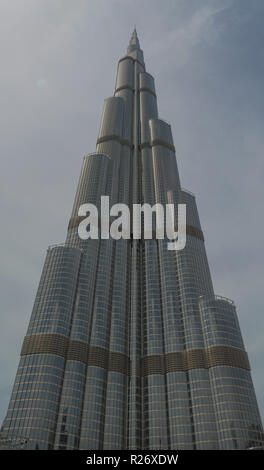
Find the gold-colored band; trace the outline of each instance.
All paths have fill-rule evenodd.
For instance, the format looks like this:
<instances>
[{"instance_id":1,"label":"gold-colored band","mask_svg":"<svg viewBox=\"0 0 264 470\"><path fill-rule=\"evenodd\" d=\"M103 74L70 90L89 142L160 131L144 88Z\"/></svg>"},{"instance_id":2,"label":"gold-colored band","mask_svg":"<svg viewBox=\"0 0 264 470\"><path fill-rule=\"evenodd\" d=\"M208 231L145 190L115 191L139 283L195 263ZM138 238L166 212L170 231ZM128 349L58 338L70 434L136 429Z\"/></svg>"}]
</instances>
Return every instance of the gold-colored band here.
<instances>
[{"instance_id":1,"label":"gold-colored band","mask_svg":"<svg viewBox=\"0 0 264 470\"><path fill-rule=\"evenodd\" d=\"M141 87L139 90L139 92L144 92L144 91L148 92L154 96L156 99L156 93L154 91L147 87Z\"/></svg>"},{"instance_id":2,"label":"gold-colored band","mask_svg":"<svg viewBox=\"0 0 264 470\"><path fill-rule=\"evenodd\" d=\"M139 145L139 148L140 150L146 148L151 148L155 146L163 146L174 152L175 152L175 146L165 141L160 139L157 139L150 142L145 142Z\"/></svg>"},{"instance_id":3,"label":"gold-colored band","mask_svg":"<svg viewBox=\"0 0 264 470\"><path fill-rule=\"evenodd\" d=\"M124 89L128 89L132 91L134 91L134 88L130 85L124 85L122 86L121 86L115 89L115 93L116 93Z\"/></svg>"},{"instance_id":4,"label":"gold-colored band","mask_svg":"<svg viewBox=\"0 0 264 470\"><path fill-rule=\"evenodd\" d=\"M128 89L132 91L134 91L134 89L131 85L127 84L128 85L123 85L115 89L115 94L120 91L124 89ZM151 94L156 98L156 93L154 91L147 87L142 87L137 91L140 93L145 91Z\"/></svg>"},{"instance_id":5,"label":"gold-colored band","mask_svg":"<svg viewBox=\"0 0 264 470\"><path fill-rule=\"evenodd\" d=\"M194 369L207 369L218 366L230 366L250 370L250 367L247 354L244 350L238 348L227 346L213 346L208 348L202 348L189 350L182 352L173 352L169 353L164 356L145 356L142 361L142 375L145 376L155 374L162 374L174 372L185 372Z\"/></svg>"},{"instance_id":6,"label":"gold-colored band","mask_svg":"<svg viewBox=\"0 0 264 470\"><path fill-rule=\"evenodd\" d=\"M250 367L247 354L244 350L233 347L220 345L207 348L192 349L185 351L171 352L164 355L154 355L144 356L141 360L140 366L138 370L141 376L155 375L161 375L173 372L184 372L194 369L207 369L218 366L230 366L250 370ZM75 340L70 340L63 335L55 334L36 334L26 336L22 348L21 355L42 354L51 354L58 355L66 359L79 361L84 363L88 366L94 366L103 368L109 371L118 372L126 375L130 375L130 361L127 355L117 352L109 351L102 347L90 345L81 341Z\"/></svg>"},{"instance_id":7,"label":"gold-colored band","mask_svg":"<svg viewBox=\"0 0 264 470\"><path fill-rule=\"evenodd\" d=\"M120 144L129 146L132 150L133 149L133 145L132 142L117 135L106 135L108 136L104 136L97 139L96 145L109 141L114 140L114 141L118 141Z\"/></svg>"},{"instance_id":8,"label":"gold-colored band","mask_svg":"<svg viewBox=\"0 0 264 470\"><path fill-rule=\"evenodd\" d=\"M128 59L134 61L132 62L136 62L143 67L144 71L145 69L145 65L140 61L139 60L139 59L131 57L132 56L125 56L119 60L118 63L122 62L123 61Z\"/></svg>"}]
</instances>

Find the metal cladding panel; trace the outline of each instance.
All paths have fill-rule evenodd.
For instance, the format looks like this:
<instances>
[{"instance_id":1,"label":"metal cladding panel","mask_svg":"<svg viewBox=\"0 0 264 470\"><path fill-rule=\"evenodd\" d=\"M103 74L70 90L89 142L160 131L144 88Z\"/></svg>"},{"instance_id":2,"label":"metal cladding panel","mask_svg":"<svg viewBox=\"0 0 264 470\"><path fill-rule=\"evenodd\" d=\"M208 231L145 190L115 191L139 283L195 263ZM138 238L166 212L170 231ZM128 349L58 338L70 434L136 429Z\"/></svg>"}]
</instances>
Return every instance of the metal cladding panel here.
<instances>
[{"instance_id":1,"label":"metal cladding panel","mask_svg":"<svg viewBox=\"0 0 264 470\"><path fill-rule=\"evenodd\" d=\"M136 50L134 50L130 49L129 51L128 49L128 55L133 58L133 59L138 61L142 64L144 64L144 60L143 53L140 49Z\"/></svg>"},{"instance_id":2,"label":"metal cladding panel","mask_svg":"<svg viewBox=\"0 0 264 470\"><path fill-rule=\"evenodd\" d=\"M105 154L99 153L94 153L88 155L84 157L83 164L77 190L73 208L72 213L72 217L77 216L80 205L87 203L91 203L99 207L101 195L104 194L106 186L108 168L111 163L109 156Z\"/></svg>"},{"instance_id":3,"label":"metal cladding panel","mask_svg":"<svg viewBox=\"0 0 264 470\"><path fill-rule=\"evenodd\" d=\"M130 201L130 196L131 186L130 188L131 183L130 179L131 157L131 149L127 146L123 146L120 159L119 177L118 200L120 203L124 203L128 205L129 205Z\"/></svg>"},{"instance_id":4,"label":"metal cladding panel","mask_svg":"<svg viewBox=\"0 0 264 470\"><path fill-rule=\"evenodd\" d=\"M131 88L133 91L134 85L134 64L132 58L128 57L123 60L119 62L118 67L116 82L116 87L115 85L116 90L124 87Z\"/></svg>"},{"instance_id":5,"label":"metal cladding panel","mask_svg":"<svg viewBox=\"0 0 264 470\"><path fill-rule=\"evenodd\" d=\"M248 448L250 440L260 439L261 426L258 419L259 414L249 370L249 363L245 352L234 303L228 299L213 295L201 297L199 303L205 344L210 350L214 350L214 360L209 370L211 386L214 397L215 411L217 423L219 444L219 449ZM232 425L230 430L230 424L227 419L231 420ZM241 420L241 412L245 415Z\"/></svg>"},{"instance_id":6,"label":"metal cladding panel","mask_svg":"<svg viewBox=\"0 0 264 470\"><path fill-rule=\"evenodd\" d=\"M148 203L154 206L155 202L155 192L154 188L153 169L152 156L152 152L150 148L146 148L141 150L141 177L142 183L141 181L142 191L142 199L143 203Z\"/></svg>"},{"instance_id":7,"label":"metal cladding panel","mask_svg":"<svg viewBox=\"0 0 264 470\"><path fill-rule=\"evenodd\" d=\"M141 88L139 89L140 97L140 114L141 136L141 143L150 143L151 139L150 131L149 120L153 118L157 118L158 114L157 103L156 96L149 92L149 89Z\"/></svg>"},{"instance_id":8,"label":"metal cladding panel","mask_svg":"<svg viewBox=\"0 0 264 470\"><path fill-rule=\"evenodd\" d=\"M71 340L80 341L84 342L88 346L91 331L94 303L94 297L93 293L96 285L97 267L100 250L100 240L90 240L84 242L82 257L80 265L78 283L76 291L76 297L73 312L71 330L70 336Z\"/></svg>"},{"instance_id":9,"label":"metal cladding panel","mask_svg":"<svg viewBox=\"0 0 264 470\"><path fill-rule=\"evenodd\" d=\"M197 228L197 229L201 230L201 226L198 212L196 202L195 196L191 193L186 190L182 189L181 188L180 194L179 203L184 204L186 204L186 217L187 225L190 225Z\"/></svg>"},{"instance_id":10,"label":"metal cladding panel","mask_svg":"<svg viewBox=\"0 0 264 470\"><path fill-rule=\"evenodd\" d=\"M173 139L171 130L171 126L166 122L164 120L158 119L151 119L149 123L150 127L151 135L151 141L162 141L168 144L174 145L173 144Z\"/></svg>"},{"instance_id":11,"label":"metal cladding panel","mask_svg":"<svg viewBox=\"0 0 264 470\"><path fill-rule=\"evenodd\" d=\"M155 85L153 76L146 72L141 72L139 75L139 88L148 90L154 94L156 94L155 91Z\"/></svg>"},{"instance_id":12,"label":"metal cladding panel","mask_svg":"<svg viewBox=\"0 0 264 470\"><path fill-rule=\"evenodd\" d=\"M133 111L133 98L134 100L133 90L129 88L123 88L118 91L115 92L115 96L120 97L122 98L125 104L124 115L124 120L123 137L124 141L126 141L130 143L132 142L132 133Z\"/></svg>"},{"instance_id":13,"label":"metal cladding panel","mask_svg":"<svg viewBox=\"0 0 264 470\"><path fill-rule=\"evenodd\" d=\"M237 317L235 306L233 302L227 299L215 296L202 296L199 301L205 343L207 347L218 345L227 345L239 348L244 349L244 346Z\"/></svg>"},{"instance_id":14,"label":"metal cladding panel","mask_svg":"<svg viewBox=\"0 0 264 470\"><path fill-rule=\"evenodd\" d=\"M120 97L110 97L105 100L100 129L99 134L99 138L108 136L112 136L112 135L121 137L123 134L123 129L124 107L124 100Z\"/></svg>"},{"instance_id":15,"label":"metal cladding panel","mask_svg":"<svg viewBox=\"0 0 264 470\"><path fill-rule=\"evenodd\" d=\"M29 325L27 334L48 333L56 333L65 335L69 335L71 324L71 320L75 297L75 293L78 277L81 255L81 251L77 248L63 245L48 248L46 258Z\"/></svg>"}]
</instances>

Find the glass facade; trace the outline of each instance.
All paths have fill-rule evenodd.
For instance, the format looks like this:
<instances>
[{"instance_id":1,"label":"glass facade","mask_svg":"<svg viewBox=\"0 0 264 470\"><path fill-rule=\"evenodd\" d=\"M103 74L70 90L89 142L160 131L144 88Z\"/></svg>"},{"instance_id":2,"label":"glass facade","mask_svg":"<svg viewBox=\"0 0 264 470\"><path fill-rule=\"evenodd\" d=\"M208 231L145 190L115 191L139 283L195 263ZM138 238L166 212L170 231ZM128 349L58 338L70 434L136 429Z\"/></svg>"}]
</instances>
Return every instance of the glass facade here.
<instances>
[{"instance_id":1,"label":"glass facade","mask_svg":"<svg viewBox=\"0 0 264 470\"><path fill-rule=\"evenodd\" d=\"M244 449L263 445L264 437L248 361L240 331L234 303L227 299L215 296L206 255L203 236L194 195L181 187L170 125L159 118L154 79L145 69L143 54L134 30L126 55L119 61L114 96L105 100L100 129L95 152L84 157L82 168L65 243L48 249L27 333L22 348L20 361L7 414L1 429L6 441L13 440L30 449ZM100 209L100 195L109 195L111 204L121 202L130 206L134 203L182 203L187 205L187 244L182 251L168 251L166 239L136 239L118 239L80 240L77 227L83 218L77 214L82 203L93 203Z\"/></svg>"}]
</instances>

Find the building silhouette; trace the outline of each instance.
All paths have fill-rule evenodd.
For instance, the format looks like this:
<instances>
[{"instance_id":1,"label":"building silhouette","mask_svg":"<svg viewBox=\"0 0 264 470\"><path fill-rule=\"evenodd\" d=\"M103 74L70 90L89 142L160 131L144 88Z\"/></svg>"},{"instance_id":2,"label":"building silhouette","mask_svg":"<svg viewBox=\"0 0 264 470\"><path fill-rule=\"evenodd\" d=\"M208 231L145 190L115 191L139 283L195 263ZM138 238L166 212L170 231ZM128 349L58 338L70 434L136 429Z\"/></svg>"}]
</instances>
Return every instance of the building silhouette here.
<instances>
[{"instance_id":1,"label":"building silhouette","mask_svg":"<svg viewBox=\"0 0 264 470\"><path fill-rule=\"evenodd\" d=\"M49 246L28 329L22 348L20 361L7 414L1 429L5 442L23 442L29 449L246 449L263 445L263 431L248 361L239 326L235 307L232 301L214 294L199 218L194 195L180 186L174 147L170 125L158 117L157 101L153 77L146 70L136 31L134 30L125 56L119 60L114 96L105 100L100 129L95 152L84 157L81 173L65 244ZM135 203L187 204L187 245L182 251L168 251L166 239L136 239L114 239L82 240L78 235L78 226L83 217L77 215L81 204L89 202L99 207L101 195L109 195L111 204L124 203L131 207Z\"/></svg>"}]
</instances>

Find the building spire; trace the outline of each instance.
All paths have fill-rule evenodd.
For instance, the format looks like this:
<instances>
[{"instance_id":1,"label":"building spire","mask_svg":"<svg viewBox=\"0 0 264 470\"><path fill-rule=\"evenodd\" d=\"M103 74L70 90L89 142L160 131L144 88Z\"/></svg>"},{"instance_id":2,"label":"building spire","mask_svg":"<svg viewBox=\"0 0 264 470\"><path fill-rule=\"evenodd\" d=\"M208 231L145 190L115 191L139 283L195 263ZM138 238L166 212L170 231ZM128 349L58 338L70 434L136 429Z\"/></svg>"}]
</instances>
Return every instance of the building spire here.
<instances>
[{"instance_id":1,"label":"building spire","mask_svg":"<svg viewBox=\"0 0 264 470\"><path fill-rule=\"evenodd\" d=\"M127 49L127 55L138 61L143 67L144 69L144 62L143 51L141 50L139 40L137 34L136 25L134 25L134 29Z\"/></svg>"},{"instance_id":2,"label":"building spire","mask_svg":"<svg viewBox=\"0 0 264 470\"><path fill-rule=\"evenodd\" d=\"M130 40L129 46L132 46L133 49L140 49L140 46L138 38L136 29L136 25L134 25L134 29Z\"/></svg>"}]
</instances>

